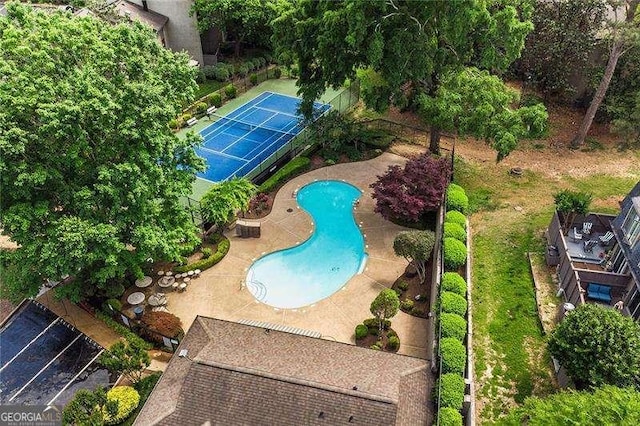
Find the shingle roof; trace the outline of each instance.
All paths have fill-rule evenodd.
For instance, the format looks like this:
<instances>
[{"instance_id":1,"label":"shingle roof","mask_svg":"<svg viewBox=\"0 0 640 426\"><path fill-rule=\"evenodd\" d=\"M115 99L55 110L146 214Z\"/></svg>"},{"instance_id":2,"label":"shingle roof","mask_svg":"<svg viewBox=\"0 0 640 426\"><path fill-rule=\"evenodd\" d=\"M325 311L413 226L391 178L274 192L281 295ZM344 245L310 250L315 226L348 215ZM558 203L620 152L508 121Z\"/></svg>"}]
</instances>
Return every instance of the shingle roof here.
<instances>
[{"instance_id":1,"label":"shingle roof","mask_svg":"<svg viewBox=\"0 0 640 426\"><path fill-rule=\"evenodd\" d=\"M119 0L114 5L115 9L120 16L129 16L132 20L136 20L153 28L157 32L161 31L164 26L168 21L169 18L154 11L146 10L141 6L125 0Z\"/></svg>"},{"instance_id":2,"label":"shingle roof","mask_svg":"<svg viewBox=\"0 0 640 426\"><path fill-rule=\"evenodd\" d=\"M431 375L425 360L361 348L351 345L277 331L266 332L262 328L198 316L179 347L188 350L188 358L174 357L137 418L135 425L211 424L290 425L308 424L425 425L430 423L429 389L431 385Z\"/></svg>"}]
</instances>

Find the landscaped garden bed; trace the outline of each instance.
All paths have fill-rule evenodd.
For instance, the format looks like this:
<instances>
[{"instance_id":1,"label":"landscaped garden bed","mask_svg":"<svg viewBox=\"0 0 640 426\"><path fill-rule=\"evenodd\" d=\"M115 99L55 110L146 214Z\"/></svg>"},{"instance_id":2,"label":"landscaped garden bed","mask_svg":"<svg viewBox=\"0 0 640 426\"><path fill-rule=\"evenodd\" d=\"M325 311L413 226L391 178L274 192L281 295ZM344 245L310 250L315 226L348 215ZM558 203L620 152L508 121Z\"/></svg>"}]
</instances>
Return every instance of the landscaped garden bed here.
<instances>
[{"instance_id":1,"label":"landscaped garden bed","mask_svg":"<svg viewBox=\"0 0 640 426\"><path fill-rule=\"evenodd\" d=\"M418 317L425 318L428 316L430 300L429 296L430 292L430 285L421 281L413 266L409 265L401 276L392 284L392 289L397 293L400 300L400 309L407 314ZM426 270L426 276L431 278L432 262L432 256L427 263Z\"/></svg>"}]
</instances>

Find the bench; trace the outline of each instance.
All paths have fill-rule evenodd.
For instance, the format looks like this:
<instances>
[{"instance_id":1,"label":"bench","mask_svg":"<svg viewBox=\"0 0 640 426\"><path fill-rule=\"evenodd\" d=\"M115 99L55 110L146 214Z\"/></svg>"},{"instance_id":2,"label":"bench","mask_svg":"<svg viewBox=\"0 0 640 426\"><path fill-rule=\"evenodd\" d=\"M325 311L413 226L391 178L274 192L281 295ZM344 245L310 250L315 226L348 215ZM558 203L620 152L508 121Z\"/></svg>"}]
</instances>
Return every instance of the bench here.
<instances>
[{"instance_id":1,"label":"bench","mask_svg":"<svg viewBox=\"0 0 640 426\"><path fill-rule=\"evenodd\" d=\"M593 283L588 283L587 294L589 298L604 301L610 303L612 299L611 296L611 287L605 285L601 285Z\"/></svg>"},{"instance_id":2,"label":"bench","mask_svg":"<svg viewBox=\"0 0 640 426\"><path fill-rule=\"evenodd\" d=\"M197 118L193 117L186 121L187 126L191 127L194 126L197 122L198 121Z\"/></svg>"},{"instance_id":3,"label":"bench","mask_svg":"<svg viewBox=\"0 0 640 426\"><path fill-rule=\"evenodd\" d=\"M218 109L214 106L210 106L212 107L207 108L206 113L208 116L216 112L217 110Z\"/></svg>"}]
</instances>

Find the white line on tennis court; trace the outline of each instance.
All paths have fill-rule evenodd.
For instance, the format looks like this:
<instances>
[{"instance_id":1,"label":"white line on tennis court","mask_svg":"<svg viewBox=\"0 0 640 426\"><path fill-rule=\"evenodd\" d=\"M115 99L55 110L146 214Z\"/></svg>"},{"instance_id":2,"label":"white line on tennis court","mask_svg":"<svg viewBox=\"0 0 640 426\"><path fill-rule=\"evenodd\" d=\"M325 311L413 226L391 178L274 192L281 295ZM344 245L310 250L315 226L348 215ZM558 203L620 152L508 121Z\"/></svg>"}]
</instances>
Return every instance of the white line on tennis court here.
<instances>
[{"instance_id":1,"label":"white line on tennis court","mask_svg":"<svg viewBox=\"0 0 640 426\"><path fill-rule=\"evenodd\" d=\"M225 157L243 162L247 162L248 160L238 157L228 154L223 153L223 152L204 147L201 147L198 149L202 149Z\"/></svg>"},{"instance_id":2,"label":"white line on tennis court","mask_svg":"<svg viewBox=\"0 0 640 426\"><path fill-rule=\"evenodd\" d=\"M47 368L58 358L72 345L83 335L81 333L60 352L51 360L35 375L16 393L9 399L9 402L13 401L13 399L17 396L26 388Z\"/></svg>"},{"instance_id":3,"label":"white line on tennis court","mask_svg":"<svg viewBox=\"0 0 640 426\"><path fill-rule=\"evenodd\" d=\"M223 150L223 152L235 145L240 141L245 139L253 130L251 130L242 136L233 143ZM276 115L274 113L273 115L265 119L259 124L255 126L262 129L265 124L265 123L271 119L271 118ZM268 142L270 138L268 138L259 143L262 145ZM280 136L277 140L281 138ZM248 138L247 138L249 140L253 140ZM252 157L252 159L254 158L256 157Z\"/></svg>"},{"instance_id":4,"label":"white line on tennis court","mask_svg":"<svg viewBox=\"0 0 640 426\"><path fill-rule=\"evenodd\" d=\"M237 107L233 110L226 114L225 117L232 118L231 115L233 114L237 111L249 105L249 106L243 113L251 110L252 105L249 104L251 104L266 93L269 94L274 94L271 92L263 92L263 94L261 94L251 99ZM205 131L214 125L215 125L215 122L214 122L200 131L200 134L204 137L205 137L211 133ZM244 114L239 114L240 117Z\"/></svg>"},{"instance_id":5,"label":"white line on tennis court","mask_svg":"<svg viewBox=\"0 0 640 426\"><path fill-rule=\"evenodd\" d=\"M3 366L0 368L0 372L3 370L21 354L36 340L40 337L60 320L60 317L58 317L52 321L48 326L35 337L23 348Z\"/></svg>"},{"instance_id":6,"label":"white line on tennis court","mask_svg":"<svg viewBox=\"0 0 640 426\"><path fill-rule=\"evenodd\" d=\"M75 375L63 388L63 389L58 392L47 404L47 405L51 405L82 373L104 352L104 349L101 349L96 356L89 361L84 367L84 368Z\"/></svg>"}]
</instances>

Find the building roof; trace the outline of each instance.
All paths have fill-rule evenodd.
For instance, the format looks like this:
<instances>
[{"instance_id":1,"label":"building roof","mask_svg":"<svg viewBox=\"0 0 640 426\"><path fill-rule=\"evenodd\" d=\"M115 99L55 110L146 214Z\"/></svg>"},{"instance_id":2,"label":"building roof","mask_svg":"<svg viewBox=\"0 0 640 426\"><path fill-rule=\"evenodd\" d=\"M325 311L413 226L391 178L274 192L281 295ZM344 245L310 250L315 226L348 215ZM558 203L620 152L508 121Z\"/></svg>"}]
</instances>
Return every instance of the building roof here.
<instances>
[{"instance_id":1,"label":"building roof","mask_svg":"<svg viewBox=\"0 0 640 426\"><path fill-rule=\"evenodd\" d=\"M198 316L183 340L179 349L186 349L189 356L182 358L174 356L137 418L135 425L213 424L290 425L310 424L412 425L427 425L431 422L429 394L431 377L427 361L420 359L377 351L346 344L221 320Z\"/></svg>"},{"instance_id":2,"label":"building roof","mask_svg":"<svg viewBox=\"0 0 640 426\"><path fill-rule=\"evenodd\" d=\"M115 10L117 14L124 17L128 17L132 20L140 22L153 28L156 32L160 32L168 21L168 17L150 10L146 10L141 6L125 0L119 0L114 3Z\"/></svg>"}]
</instances>

